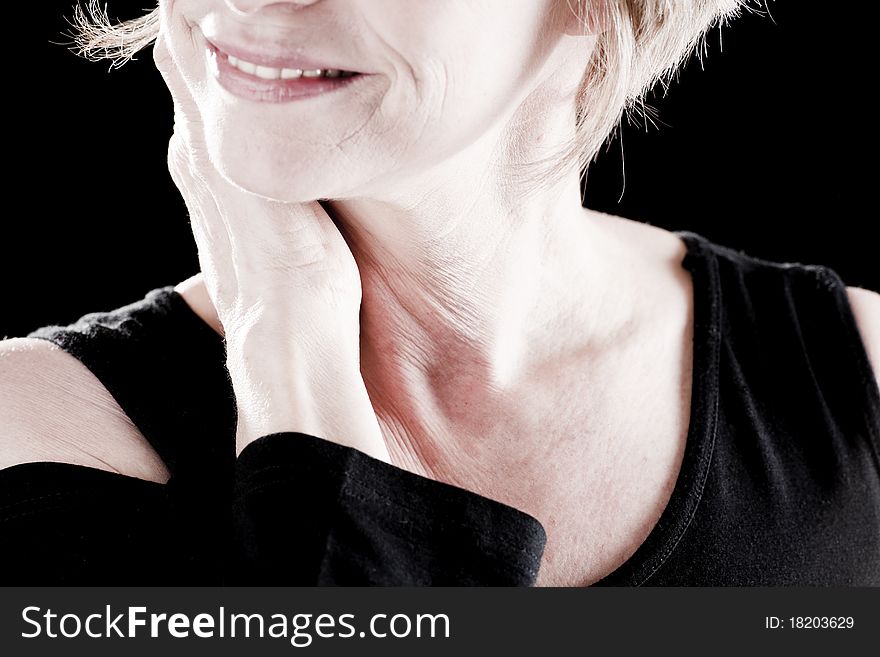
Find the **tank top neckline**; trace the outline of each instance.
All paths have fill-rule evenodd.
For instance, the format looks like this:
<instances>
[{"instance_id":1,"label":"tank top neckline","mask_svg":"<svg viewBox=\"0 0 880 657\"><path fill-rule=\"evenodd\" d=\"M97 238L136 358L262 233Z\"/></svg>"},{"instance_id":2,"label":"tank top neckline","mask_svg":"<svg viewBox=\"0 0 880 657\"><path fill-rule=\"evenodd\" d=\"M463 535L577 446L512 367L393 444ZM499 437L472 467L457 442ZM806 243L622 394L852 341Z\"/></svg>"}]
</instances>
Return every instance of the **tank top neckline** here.
<instances>
[{"instance_id":1,"label":"tank top neckline","mask_svg":"<svg viewBox=\"0 0 880 657\"><path fill-rule=\"evenodd\" d=\"M719 364L722 329L721 312L721 288L718 260L710 242L700 234L685 230L671 231L683 241L686 250L680 265L691 274L693 310L691 400L686 442L680 470L669 499L659 519L646 538L630 557L613 571L593 584L593 586L640 586L646 583L671 555L687 530L699 506L710 468L717 430L719 402Z\"/></svg>"},{"instance_id":2,"label":"tank top neckline","mask_svg":"<svg viewBox=\"0 0 880 657\"><path fill-rule=\"evenodd\" d=\"M693 337L691 401L686 442L680 470L669 499L658 521L635 552L613 571L592 584L592 586L641 586L658 570L670 555L686 531L700 502L710 466L716 433L719 401L718 368L721 333L721 292L717 259L706 238L691 230L672 231L684 242L685 252L680 265L691 274L693 297ZM170 310L193 329L193 342L203 345L216 355L224 352L224 339L192 310L183 297L171 285L154 291L154 302L165 303Z\"/></svg>"},{"instance_id":3,"label":"tank top neckline","mask_svg":"<svg viewBox=\"0 0 880 657\"><path fill-rule=\"evenodd\" d=\"M721 318L721 288L718 261L709 241L700 234L685 230L671 231L682 240L686 249L680 265L691 274L693 311L691 398L686 442L679 473L666 506L646 538L630 557L614 570L591 586L640 586L646 583L671 555L687 530L699 506L710 468L717 430L719 402L719 362L722 327Z\"/></svg>"}]
</instances>

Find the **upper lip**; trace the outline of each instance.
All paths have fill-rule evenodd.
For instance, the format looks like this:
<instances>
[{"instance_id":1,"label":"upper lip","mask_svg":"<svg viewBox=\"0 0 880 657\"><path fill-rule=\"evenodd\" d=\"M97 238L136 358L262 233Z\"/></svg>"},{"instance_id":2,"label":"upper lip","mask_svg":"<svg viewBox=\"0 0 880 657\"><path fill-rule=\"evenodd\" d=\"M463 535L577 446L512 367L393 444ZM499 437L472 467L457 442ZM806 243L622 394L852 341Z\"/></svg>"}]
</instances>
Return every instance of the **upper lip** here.
<instances>
[{"instance_id":1,"label":"upper lip","mask_svg":"<svg viewBox=\"0 0 880 657\"><path fill-rule=\"evenodd\" d=\"M257 65L274 68L283 68L307 70L325 69L334 69L346 71L354 71L346 66L322 59L314 59L310 57L298 54L272 53L265 49L261 50L250 48L241 47L231 43L214 38L205 40L213 47L221 52Z\"/></svg>"}]
</instances>

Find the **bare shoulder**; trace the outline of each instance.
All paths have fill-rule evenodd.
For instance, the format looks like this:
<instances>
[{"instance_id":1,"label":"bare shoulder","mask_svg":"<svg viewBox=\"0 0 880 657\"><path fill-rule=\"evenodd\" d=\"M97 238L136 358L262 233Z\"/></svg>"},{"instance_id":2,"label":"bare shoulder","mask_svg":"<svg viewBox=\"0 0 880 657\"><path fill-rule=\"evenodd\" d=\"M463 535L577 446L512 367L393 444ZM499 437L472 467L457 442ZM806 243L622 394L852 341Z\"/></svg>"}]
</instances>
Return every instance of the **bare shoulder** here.
<instances>
[{"instance_id":1,"label":"bare shoulder","mask_svg":"<svg viewBox=\"0 0 880 657\"><path fill-rule=\"evenodd\" d=\"M613 215L587 210L587 214L592 218L601 221L629 244L638 249L641 256L645 256L645 262L653 261L668 269L671 265L677 272L679 281L684 281L683 272L678 266L686 252L686 247L680 238L672 232L643 222ZM876 377L880 380L880 293L857 287L847 287L846 291L851 308Z\"/></svg>"},{"instance_id":2,"label":"bare shoulder","mask_svg":"<svg viewBox=\"0 0 880 657\"><path fill-rule=\"evenodd\" d=\"M167 468L142 434L95 375L77 359L50 341L33 338L13 338L0 341L0 468L28 462L44 461L61 462L91 467L165 484L169 477Z\"/></svg>"},{"instance_id":3,"label":"bare shoulder","mask_svg":"<svg viewBox=\"0 0 880 657\"><path fill-rule=\"evenodd\" d=\"M174 286L174 290L181 296L193 312L217 333L223 336L223 329L215 308L206 289L202 273L199 273Z\"/></svg>"},{"instance_id":4,"label":"bare shoulder","mask_svg":"<svg viewBox=\"0 0 880 657\"><path fill-rule=\"evenodd\" d=\"M684 241L672 231L638 220L584 208L584 212L589 219L598 222L624 242L642 258L646 258L666 266L678 267L687 251Z\"/></svg>"},{"instance_id":5,"label":"bare shoulder","mask_svg":"<svg viewBox=\"0 0 880 657\"><path fill-rule=\"evenodd\" d=\"M873 367L876 378L880 381L880 294L869 290L856 287L847 287L847 296L869 358Z\"/></svg>"}]
</instances>

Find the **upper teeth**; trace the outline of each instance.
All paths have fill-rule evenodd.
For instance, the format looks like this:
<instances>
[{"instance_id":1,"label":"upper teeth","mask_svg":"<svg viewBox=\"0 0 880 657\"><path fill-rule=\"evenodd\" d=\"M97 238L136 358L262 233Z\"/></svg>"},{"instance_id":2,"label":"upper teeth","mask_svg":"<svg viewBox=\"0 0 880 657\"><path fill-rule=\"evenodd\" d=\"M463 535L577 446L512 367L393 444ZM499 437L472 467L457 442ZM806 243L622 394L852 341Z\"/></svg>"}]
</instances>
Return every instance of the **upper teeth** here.
<instances>
[{"instance_id":1,"label":"upper teeth","mask_svg":"<svg viewBox=\"0 0 880 657\"><path fill-rule=\"evenodd\" d=\"M337 69L307 69L275 68L258 65L235 57L230 55L227 59L231 65L246 73L265 79L293 79L303 77L309 78L326 77L344 77L350 75L354 75L354 73Z\"/></svg>"}]
</instances>

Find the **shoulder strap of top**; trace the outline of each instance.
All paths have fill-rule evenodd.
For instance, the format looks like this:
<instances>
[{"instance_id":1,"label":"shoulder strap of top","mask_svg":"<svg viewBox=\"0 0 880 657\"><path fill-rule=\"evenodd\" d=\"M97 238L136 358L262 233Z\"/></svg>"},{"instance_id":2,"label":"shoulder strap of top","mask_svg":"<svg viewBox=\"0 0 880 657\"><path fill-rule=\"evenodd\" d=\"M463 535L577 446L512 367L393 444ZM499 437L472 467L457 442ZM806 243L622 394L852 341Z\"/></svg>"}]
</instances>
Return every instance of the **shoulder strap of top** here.
<instances>
[{"instance_id":1,"label":"shoulder strap of top","mask_svg":"<svg viewBox=\"0 0 880 657\"><path fill-rule=\"evenodd\" d=\"M835 364L842 377L850 376L856 390L853 399L864 402L853 410L863 412L864 425L874 442L878 455L878 466L880 466L880 388L877 377L880 373L875 373L868 355L867 349L853 312L846 289L846 285L837 272L830 267L814 265L806 268L808 272L807 278L809 286L818 290L818 294L824 297L832 318L836 319L836 329L839 333L843 347ZM860 397L856 395L860 390L864 394Z\"/></svg>"},{"instance_id":2,"label":"shoulder strap of top","mask_svg":"<svg viewBox=\"0 0 880 657\"><path fill-rule=\"evenodd\" d=\"M717 257L722 298L725 361L731 381L748 399L750 411L768 432L792 429L788 422L802 421L803 435L815 434L819 426L846 442L865 438L880 472L880 390L846 292L846 285L835 271L827 266L765 260L715 243L689 232Z\"/></svg>"},{"instance_id":3,"label":"shoulder strap of top","mask_svg":"<svg viewBox=\"0 0 880 657\"><path fill-rule=\"evenodd\" d=\"M170 484L197 481L203 486L214 475L219 483L230 475L234 464L236 411L233 392L225 367L225 347L222 339L189 308L185 301L171 286L151 290L141 300L110 311L89 313L67 326L43 326L26 337L49 340L80 360L98 378L168 466L171 476Z\"/></svg>"}]
</instances>

